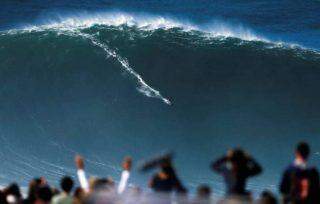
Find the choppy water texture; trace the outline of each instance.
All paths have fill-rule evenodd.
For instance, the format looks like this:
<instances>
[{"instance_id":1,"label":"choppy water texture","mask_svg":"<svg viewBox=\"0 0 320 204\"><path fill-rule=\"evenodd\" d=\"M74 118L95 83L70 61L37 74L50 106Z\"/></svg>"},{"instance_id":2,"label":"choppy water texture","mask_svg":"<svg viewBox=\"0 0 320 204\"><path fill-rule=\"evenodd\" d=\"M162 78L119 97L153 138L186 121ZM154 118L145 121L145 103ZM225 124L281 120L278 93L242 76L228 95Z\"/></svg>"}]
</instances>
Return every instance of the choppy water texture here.
<instances>
[{"instance_id":1,"label":"choppy water texture","mask_svg":"<svg viewBox=\"0 0 320 204\"><path fill-rule=\"evenodd\" d=\"M320 146L319 138L320 98L317 91L320 84L319 21L320 1L150 1L146 2L106 1L22 1L4 1L0 3L0 81L0 156L0 176L2 184L14 180L24 185L34 176L45 175L53 185L64 174L74 175L73 159L74 153L82 153L87 159L87 167L90 174L102 176L111 175L118 179L120 158L128 154L139 160L165 149L176 151L177 169L186 185L193 190L199 183L209 183L219 195L223 190L222 179L209 171L209 162L222 154L230 147L241 146L253 153L265 168L264 174L251 181L250 188L257 191L267 188L276 189L281 170L291 161L294 144L301 139L309 141L314 151L313 163L318 165ZM146 187L148 176L135 172L132 182Z\"/></svg>"}]
</instances>

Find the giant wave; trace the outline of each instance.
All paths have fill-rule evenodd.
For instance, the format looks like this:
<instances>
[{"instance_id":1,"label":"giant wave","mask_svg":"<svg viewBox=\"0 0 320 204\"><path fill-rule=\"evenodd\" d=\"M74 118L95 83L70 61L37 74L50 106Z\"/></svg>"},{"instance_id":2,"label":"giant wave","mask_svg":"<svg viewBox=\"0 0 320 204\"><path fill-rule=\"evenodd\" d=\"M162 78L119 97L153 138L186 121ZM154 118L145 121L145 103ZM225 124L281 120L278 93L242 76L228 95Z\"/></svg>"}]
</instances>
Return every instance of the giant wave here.
<instances>
[{"instance_id":1,"label":"giant wave","mask_svg":"<svg viewBox=\"0 0 320 204\"><path fill-rule=\"evenodd\" d=\"M223 44L230 43L234 46L252 46L252 49L281 49L285 52L290 52L303 58L305 53L312 54L312 56L317 58L318 54L316 51L306 49L294 44L288 44L280 42L273 42L256 34L250 30L240 25L236 26L229 25L225 23L217 21L202 25L196 25L189 22L167 17L153 15L139 14L131 14L120 12L109 12L105 13L99 13L87 15L82 14L65 16L57 16L52 20L43 21L35 25L28 25L21 29L16 29L0 32L2 40L9 38L20 38L16 36L24 36L28 35L35 40L39 40L43 38L47 35L57 39L62 35L78 38L82 38L88 41L94 46L99 48L105 51L107 57L111 57L117 60L121 67L134 78L138 86L138 90L146 96L151 97L158 98L170 106L171 101L165 97L157 90L148 84L139 73L135 71L133 66L129 62L126 57L117 52L121 47L112 48L112 39L105 38L101 38L99 34L107 34L112 32L116 36L112 37L117 39L116 35L126 35L127 39L134 41L143 38L149 38L158 32L165 31L165 37L171 38L186 36L186 43L196 44L207 44L207 46L213 45L219 43ZM2 46L4 52L6 48Z\"/></svg>"},{"instance_id":2,"label":"giant wave","mask_svg":"<svg viewBox=\"0 0 320 204\"><path fill-rule=\"evenodd\" d=\"M0 153L9 153L15 161L6 161L7 169L2 169L6 178L20 175L21 180L42 172L53 181L63 174L72 172L73 168L66 159L68 155L83 151L87 158L99 158L92 162L97 164L102 161L110 161L108 164L97 165L95 172L100 175L102 167L111 174L116 175L115 164L119 158L128 152L141 156L166 147L175 149L189 160L205 165L220 152L225 150L232 143L247 145L261 159L269 149L260 150L278 144L284 144L293 133L308 129L315 129L318 97L316 90L320 82L320 56L318 52L295 45L270 41L241 26L233 26L220 22L197 25L190 22L163 16L135 15L124 13L107 13L85 16L64 16L59 19L49 20L20 29L0 32L0 77L3 85L0 89L1 109L1 134L9 138L1 143L7 147ZM183 163L187 172L183 177L191 185L209 181L208 172L199 168L200 173L193 171L194 163ZM274 176L277 172L270 172L258 183L253 183L254 188L261 188L262 184L275 185ZM256 141L263 136L269 139L269 146ZM286 137L269 136L278 133L279 128ZM200 147L193 155L189 155L189 149ZM146 97L142 97L134 91L133 85ZM193 175L206 175L199 178ZM297 130L289 133L285 130ZM150 97L159 100L149 100ZM36 145L39 149L33 150Z\"/></svg>"}]
</instances>

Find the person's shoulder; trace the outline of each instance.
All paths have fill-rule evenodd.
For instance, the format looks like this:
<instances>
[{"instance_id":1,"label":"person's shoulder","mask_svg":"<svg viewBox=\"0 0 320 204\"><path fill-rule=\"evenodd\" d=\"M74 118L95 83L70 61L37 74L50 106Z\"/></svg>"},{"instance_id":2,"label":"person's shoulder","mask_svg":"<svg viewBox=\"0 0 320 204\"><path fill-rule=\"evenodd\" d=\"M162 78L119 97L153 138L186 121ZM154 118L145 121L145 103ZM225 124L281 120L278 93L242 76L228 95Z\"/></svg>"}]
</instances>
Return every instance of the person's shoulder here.
<instances>
[{"instance_id":1,"label":"person's shoulder","mask_svg":"<svg viewBox=\"0 0 320 204\"><path fill-rule=\"evenodd\" d=\"M308 168L308 172L311 172L309 173L316 175L314 174L319 175L319 172L317 168L318 167L312 166Z\"/></svg>"},{"instance_id":2,"label":"person's shoulder","mask_svg":"<svg viewBox=\"0 0 320 204\"><path fill-rule=\"evenodd\" d=\"M53 204L60 203L65 197L66 196L62 193L56 195L52 198L52 202Z\"/></svg>"},{"instance_id":3,"label":"person's shoulder","mask_svg":"<svg viewBox=\"0 0 320 204\"><path fill-rule=\"evenodd\" d=\"M60 199L60 194L53 196L52 199L51 204L57 204L61 198Z\"/></svg>"},{"instance_id":4,"label":"person's shoulder","mask_svg":"<svg viewBox=\"0 0 320 204\"><path fill-rule=\"evenodd\" d=\"M318 170L316 166L309 166L308 169L312 171L317 171L318 173Z\"/></svg>"},{"instance_id":5,"label":"person's shoulder","mask_svg":"<svg viewBox=\"0 0 320 204\"><path fill-rule=\"evenodd\" d=\"M55 204L68 203L72 203L73 199L72 196L63 194L58 194L60 195L56 195L52 200L52 203Z\"/></svg>"},{"instance_id":6,"label":"person's shoulder","mask_svg":"<svg viewBox=\"0 0 320 204\"><path fill-rule=\"evenodd\" d=\"M291 164L287 165L287 166L284 171L286 173L287 173L297 170L297 168L294 164Z\"/></svg>"},{"instance_id":7,"label":"person's shoulder","mask_svg":"<svg viewBox=\"0 0 320 204\"><path fill-rule=\"evenodd\" d=\"M295 174L299 172L300 170L298 167L293 164L289 164L284 170L283 172L283 176L285 177L289 177L293 174Z\"/></svg>"}]
</instances>

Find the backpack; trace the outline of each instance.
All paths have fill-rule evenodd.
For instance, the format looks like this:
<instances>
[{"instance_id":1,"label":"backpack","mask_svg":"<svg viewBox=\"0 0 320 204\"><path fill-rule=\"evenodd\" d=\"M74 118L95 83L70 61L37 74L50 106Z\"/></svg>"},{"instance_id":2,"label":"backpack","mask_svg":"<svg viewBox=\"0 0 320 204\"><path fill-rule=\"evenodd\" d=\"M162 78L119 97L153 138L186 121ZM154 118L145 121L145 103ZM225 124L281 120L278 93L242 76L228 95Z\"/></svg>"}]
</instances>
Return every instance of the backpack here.
<instances>
[{"instance_id":1,"label":"backpack","mask_svg":"<svg viewBox=\"0 0 320 204\"><path fill-rule=\"evenodd\" d=\"M318 203L319 199L319 176L318 171L314 168L311 168L307 169L297 169L291 172L291 182L290 195L292 203L296 204L305 203L309 204L310 203Z\"/></svg>"}]
</instances>

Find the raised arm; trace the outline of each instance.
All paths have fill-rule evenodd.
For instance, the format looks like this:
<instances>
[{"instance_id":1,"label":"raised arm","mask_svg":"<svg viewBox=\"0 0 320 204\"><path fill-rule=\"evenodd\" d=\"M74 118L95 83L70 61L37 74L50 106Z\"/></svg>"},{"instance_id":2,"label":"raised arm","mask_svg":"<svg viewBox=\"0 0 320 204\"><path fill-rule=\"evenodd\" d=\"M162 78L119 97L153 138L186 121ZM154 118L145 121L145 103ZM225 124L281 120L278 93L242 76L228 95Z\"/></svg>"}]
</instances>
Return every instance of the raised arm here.
<instances>
[{"instance_id":1,"label":"raised arm","mask_svg":"<svg viewBox=\"0 0 320 204\"><path fill-rule=\"evenodd\" d=\"M220 173L224 172L224 171L226 168L226 164L227 160L228 160L226 156L222 156L224 157L221 157L215 161L213 163L212 161L211 168L212 170L217 172Z\"/></svg>"},{"instance_id":2,"label":"raised arm","mask_svg":"<svg viewBox=\"0 0 320 204\"><path fill-rule=\"evenodd\" d=\"M262 172L262 168L259 163L254 160L254 159L250 157L249 159L248 157L248 172L249 176L254 176L260 174Z\"/></svg>"},{"instance_id":3,"label":"raised arm","mask_svg":"<svg viewBox=\"0 0 320 204\"><path fill-rule=\"evenodd\" d=\"M75 162L77 169L77 174L79 182L81 187L85 192L89 192L89 186L88 181L85 174L84 167L84 163L83 158L79 155L78 154L75 158Z\"/></svg>"},{"instance_id":4,"label":"raised arm","mask_svg":"<svg viewBox=\"0 0 320 204\"><path fill-rule=\"evenodd\" d=\"M128 184L128 181L130 176L130 172L132 164L132 160L131 157L126 157L124 160L122 165L123 169L122 173L121 174L121 178L119 183L118 188L117 190L118 194L122 194L126 189Z\"/></svg>"}]
</instances>

